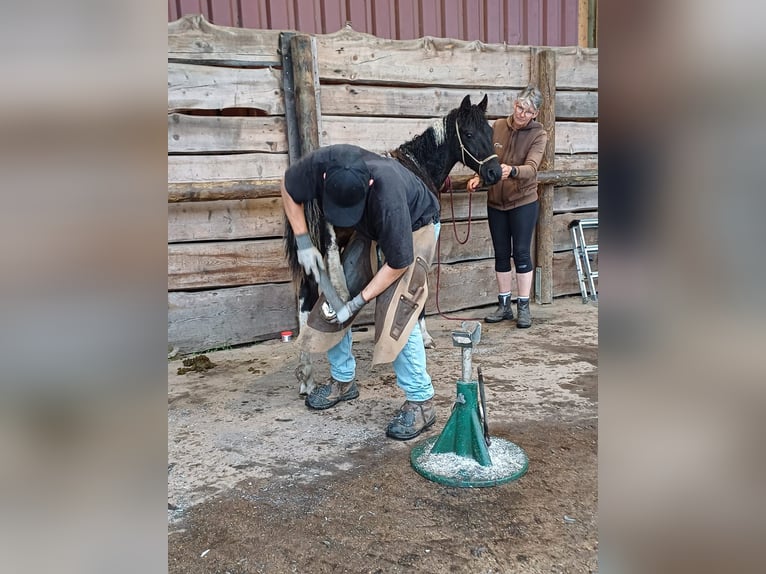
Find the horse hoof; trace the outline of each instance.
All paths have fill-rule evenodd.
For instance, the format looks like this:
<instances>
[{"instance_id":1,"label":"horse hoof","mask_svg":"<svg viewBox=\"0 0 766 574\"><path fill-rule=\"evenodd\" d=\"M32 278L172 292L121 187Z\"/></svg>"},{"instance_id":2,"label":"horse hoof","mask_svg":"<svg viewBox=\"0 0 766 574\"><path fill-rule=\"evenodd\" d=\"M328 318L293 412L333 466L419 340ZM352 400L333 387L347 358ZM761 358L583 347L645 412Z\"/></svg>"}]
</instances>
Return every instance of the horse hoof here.
<instances>
[{"instance_id":1,"label":"horse hoof","mask_svg":"<svg viewBox=\"0 0 766 574\"><path fill-rule=\"evenodd\" d=\"M428 349L435 349L437 346L435 342L432 338L427 338L429 339L424 339L424 347Z\"/></svg>"},{"instance_id":2,"label":"horse hoof","mask_svg":"<svg viewBox=\"0 0 766 574\"><path fill-rule=\"evenodd\" d=\"M311 393L316 385L314 384L313 379L308 382L301 382L299 392L299 396L304 397Z\"/></svg>"}]
</instances>

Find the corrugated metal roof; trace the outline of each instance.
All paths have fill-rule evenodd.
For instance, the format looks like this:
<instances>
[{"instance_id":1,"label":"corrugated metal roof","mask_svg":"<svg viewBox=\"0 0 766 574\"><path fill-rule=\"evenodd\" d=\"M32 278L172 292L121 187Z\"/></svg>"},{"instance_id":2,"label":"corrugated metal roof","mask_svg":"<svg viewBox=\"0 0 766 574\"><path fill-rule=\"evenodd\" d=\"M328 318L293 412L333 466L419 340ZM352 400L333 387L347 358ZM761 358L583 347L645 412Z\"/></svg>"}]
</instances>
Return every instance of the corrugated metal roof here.
<instances>
[{"instance_id":1,"label":"corrugated metal roof","mask_svg":"<svg viewBox=\"0 0 766 574\"><path fill-rule=\"evenodd\" d=\"M168 20L172 21L188 14L203 14L207 20L218 25L273 30L293 30L314 34L326 34L336 32L349 22L354 30L367 33L383 38L403 40L429 36L515 45L562 46L576 46L578 42L578 0L168 0Z\"/></svg>"}]
</instances>

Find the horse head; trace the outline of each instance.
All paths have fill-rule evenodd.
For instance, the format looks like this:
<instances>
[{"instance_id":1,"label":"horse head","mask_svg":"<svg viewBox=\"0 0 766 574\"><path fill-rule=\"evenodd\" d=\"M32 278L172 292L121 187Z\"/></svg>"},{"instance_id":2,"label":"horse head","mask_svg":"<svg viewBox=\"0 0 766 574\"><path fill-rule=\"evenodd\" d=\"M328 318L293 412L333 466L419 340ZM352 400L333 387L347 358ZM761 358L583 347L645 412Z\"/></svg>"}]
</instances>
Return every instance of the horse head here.
<instances>
[{"instance_id":1,"label":"horse head","mask_svg":"<svg viewBox=\"0 0 766 574\"><path fill-rule=\"evenodd\" d=\"M485 185L492 185L500 181L502 173L500 164L494 151L492 137L493 131L487 120L486 111L488 98L486 94L479 104L471 104L470 96L466 95L454 116L454 126L446 126L448 130L455 130L456 135L452 151L460 160L465 165L479 174Z\"/></svg>"}]
</instances>

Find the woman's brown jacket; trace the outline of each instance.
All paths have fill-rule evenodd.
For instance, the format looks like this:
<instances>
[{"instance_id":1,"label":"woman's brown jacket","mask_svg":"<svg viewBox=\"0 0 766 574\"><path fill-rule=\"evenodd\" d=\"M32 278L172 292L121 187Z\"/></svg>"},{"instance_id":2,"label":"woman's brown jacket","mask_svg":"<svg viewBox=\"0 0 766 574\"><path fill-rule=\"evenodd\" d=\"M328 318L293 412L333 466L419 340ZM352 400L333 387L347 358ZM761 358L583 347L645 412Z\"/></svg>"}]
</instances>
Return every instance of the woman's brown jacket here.
<instances>
[{"instance_id":1,"label":"woman's brown jacket","mask_svg":"<svg viewBox=\"0 0 766 574\"><path fill-rule=\"evenodd\" d=\"M538 199L537 186L537 172L544 153L547 141L547 133L539 122L532 120L523 128L517 129L512 126L512 116L495 120L493 127L493 136L494 150L500 163L518 167L518 175L513 178L503 179L488 190L487 206L500 210L508 210L531 203Z\"/></svg>"}]
</instances>

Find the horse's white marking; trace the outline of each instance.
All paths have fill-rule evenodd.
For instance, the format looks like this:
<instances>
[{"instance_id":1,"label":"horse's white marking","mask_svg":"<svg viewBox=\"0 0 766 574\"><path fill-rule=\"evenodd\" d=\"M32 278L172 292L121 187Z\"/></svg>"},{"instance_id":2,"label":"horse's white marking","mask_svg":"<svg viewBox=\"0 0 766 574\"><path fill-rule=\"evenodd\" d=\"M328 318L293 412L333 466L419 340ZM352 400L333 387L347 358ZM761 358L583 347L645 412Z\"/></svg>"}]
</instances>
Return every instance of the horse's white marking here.
<instances>
[{"instance_id":1,"label":"horse's white marking","mask_svg":"<svg viewBox=\"0 0 766 574\"><path fill-rule=\"evenodd\" d=\"M431 126L434 132L435 141L437 145L441 145L445 141L446 137L445 118L439 118L433 122Z\"/></svg>"}]
</instances>

